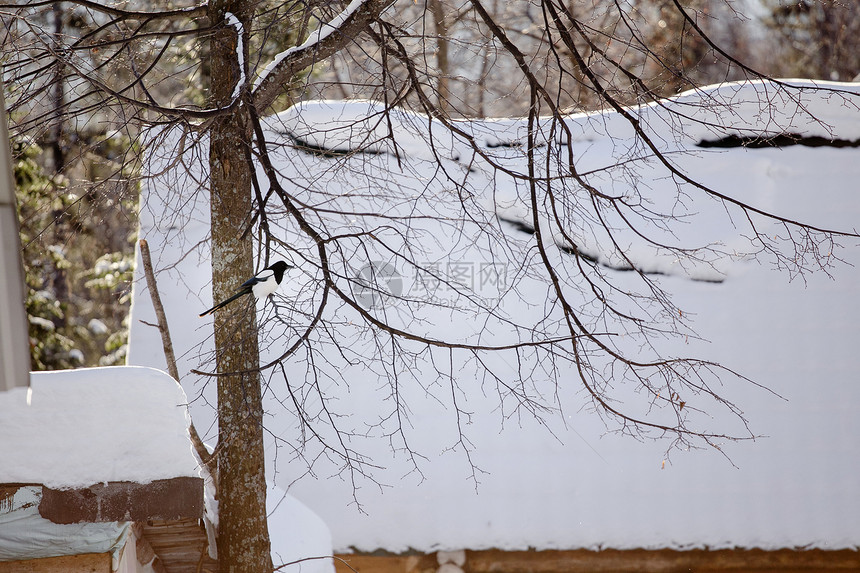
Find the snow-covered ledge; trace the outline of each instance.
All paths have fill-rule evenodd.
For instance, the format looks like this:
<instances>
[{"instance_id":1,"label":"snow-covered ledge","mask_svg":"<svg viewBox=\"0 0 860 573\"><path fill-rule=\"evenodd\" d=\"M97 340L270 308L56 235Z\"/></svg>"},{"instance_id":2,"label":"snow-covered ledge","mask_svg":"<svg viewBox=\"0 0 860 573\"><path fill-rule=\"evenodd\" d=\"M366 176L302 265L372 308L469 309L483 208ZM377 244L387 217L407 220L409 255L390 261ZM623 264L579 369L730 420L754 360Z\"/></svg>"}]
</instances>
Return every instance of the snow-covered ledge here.
<instances>
[{"instance_id":1,"label":"snow-covered ledge","mask_svg":"<svg viewBox=\"0 0 860 573\"><path fill-rule=\"evenodd\" d=\"M136 366L32 373L30 397L27 388L16 388L0 393L0 492L6 501L0 509L0 544L7 552L0 559L14 559L15 543L20 543L20 555L27 558L66 555L76 552L110 551L122 545L130 521L198 519L203 516L203 482L188 434L187 399L180 386L163 371Z\"/></svg>"}]
</instances>

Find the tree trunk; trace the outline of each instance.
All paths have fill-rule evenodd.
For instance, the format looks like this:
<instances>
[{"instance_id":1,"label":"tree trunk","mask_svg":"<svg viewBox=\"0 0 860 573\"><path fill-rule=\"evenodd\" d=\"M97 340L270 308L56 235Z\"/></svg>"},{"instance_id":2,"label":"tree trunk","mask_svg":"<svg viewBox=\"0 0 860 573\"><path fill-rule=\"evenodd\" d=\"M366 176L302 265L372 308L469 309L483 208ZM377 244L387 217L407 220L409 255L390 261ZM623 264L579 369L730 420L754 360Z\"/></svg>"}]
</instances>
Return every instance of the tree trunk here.
<instances>
[{"instance_id":1,"label":"tree trunk","mask_svg":"<svg viewBox=\"0 0 860 573\"><path fill-rule=\"evenodd\" d=\"M234 573L260 573L272 570L265 504L266 500L265 464L263 446L261 389L259 371L259 352L254 302L250 301L243 309L241 301L215 314L216 361L219 373L251 371L243 374L220 376L218 382L219 451L218 458L219 488L218 492L219 512L218 552L220 571ZM247 160L246 148L250 139L250 124L247 109L239 105L229 114L214 121L210 132L211 256L214 298L219 301L227 297L254 272L252 238L241 239L251 211L251 167ZM225 23L213 36L211 47L212 96L217 106L228 106L233 97L234 89L242 76L239 66L247 60L247 53L238 59L236 50L238 38L236 28L224 21L229 11L247 28L253 14L252 2L245 0L219 0L210 4L210 19L213 24ZM241 44L247 46L247 37Z\"/></svg>"},{"instance_id":2,"label":"tree trunk","mask_svg":"<svg viewBox=\"0 0 860 573\"><path fill-rule=\"evenodd\" d=\"M58 174L62 172L65 166L65 160L63 148L63 130L65 122L66 106L64 92L64 67L62 58L58 58L54 69L54 81L51 88L52 96L52 102L54 113L53 124L50 129L49 142L52 153L53 167L54 172ZM57 54L63 53L61 48L64 29L64 16L62 4L56 2L52 7L54 30L53 48Z\"/></svg>"},{"instance_id":3,"label":"tree trunk","mask_svg":"<svg viewBox=\"0 0 860 573\"><path fill-rule=\"evenodd\" d=\"M450 88L449 83L450 75L449 52L449 34L444 7L441 0L429 0L428 5L430 11L433 17L436 35L436 59L438 70L437 96L439 109L446 114L450 109Z\"/></svg>"}]
</instances>

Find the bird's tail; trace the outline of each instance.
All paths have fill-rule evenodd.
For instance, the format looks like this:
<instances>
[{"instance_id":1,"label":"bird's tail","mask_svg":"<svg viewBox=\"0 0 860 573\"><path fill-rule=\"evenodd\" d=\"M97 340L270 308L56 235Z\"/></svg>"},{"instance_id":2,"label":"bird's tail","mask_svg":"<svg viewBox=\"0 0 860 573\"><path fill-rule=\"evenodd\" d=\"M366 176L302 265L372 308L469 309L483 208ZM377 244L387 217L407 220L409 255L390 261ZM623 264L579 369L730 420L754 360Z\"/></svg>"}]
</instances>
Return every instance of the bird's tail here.
<instances>
[{"instance_id":1,"label":"bird's tail","mask_svg":"<svg viewBox=\"0 0 860 573\"><path fill-rule=\"evenodd\" d=\"M251 289L249 288L247 289L242 289L232 296L200 314L199 316L203 317L210 314L219 309L225 306L231 302L243 296L251 293Z\"/></svg>"}]
</instances>

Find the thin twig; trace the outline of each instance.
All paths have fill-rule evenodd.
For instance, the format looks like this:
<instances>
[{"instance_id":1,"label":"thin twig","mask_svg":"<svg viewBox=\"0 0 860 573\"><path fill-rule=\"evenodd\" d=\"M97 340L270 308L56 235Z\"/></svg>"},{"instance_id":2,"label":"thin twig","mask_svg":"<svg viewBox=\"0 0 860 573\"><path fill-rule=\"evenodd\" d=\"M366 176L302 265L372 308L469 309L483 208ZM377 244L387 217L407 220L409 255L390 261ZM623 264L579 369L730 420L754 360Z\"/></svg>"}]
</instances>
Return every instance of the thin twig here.
<instances>
[{"instance_id":1,"label":"thin twig","mask_svg":"<svg viewBox=\"0 0 860 573\"><path fill-rule=\"evenodd\" d=\"M307 561L327 559L335 560L341 563L348 568L354 573L358 573L357 569L350 565L349 562L342 558L335 555L331 555L327 556L320 556L303 558L296 560L274 567L273 571L279 571L287 567Z\"/></svg>"},{"instance_id":2,"label":"thin twig","mask_svg":"<svg viewBox=\"0 0 860 573\"><path fill-rule=\"evenodd\" d=\"M157 325L151 325L157 327L161 335L165 357L169 374L179 383L180 379L166 316L157 286L156 280L152 265L148 245L146 239L141 239L139 243L146 281L150 292L153 306L157 320ZM215 456L209 452L196 430L194 424L190 421L189 426L190 437L196 452L201 461L207 467L217 487L217 478Z\"/></svg>"}]
</instances>

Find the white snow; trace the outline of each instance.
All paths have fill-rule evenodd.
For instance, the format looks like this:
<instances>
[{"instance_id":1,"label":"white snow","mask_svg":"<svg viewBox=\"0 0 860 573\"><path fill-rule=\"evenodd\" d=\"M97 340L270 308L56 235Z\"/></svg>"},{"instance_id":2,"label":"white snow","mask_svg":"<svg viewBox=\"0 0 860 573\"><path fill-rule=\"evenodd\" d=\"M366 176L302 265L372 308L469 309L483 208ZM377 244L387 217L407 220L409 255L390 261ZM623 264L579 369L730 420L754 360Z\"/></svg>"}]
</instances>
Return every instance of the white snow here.
<instances>
[{"instance_id":1,"label":"white snow","mask_svg":"<svg viewBox=\"0 0 860 573\"><path fill-rule=\"evenodd\" d=\"M240 75L233 92L231 96L231 101L235 101L239 96L246 82L244 55L244 29L242 24L236 16L230 12L225 13L225 19L230 26L234 27L237 35L237 45L236 52Z\"/></svg>"},{"instance_id":2,"label":"white snow","mask_svg":"<svg viewBox=\"0 0 860 573\"><path fill-rule=\"evenodd\" d=\"M0 394L0 461L0 483L41 484L54 488L86 487L99 483L114 481L145 483L159 479L199 475L188 434L187 400L180 386L164 372L142 367L107 367L100 368L31 373L32 400L27 404L28 388L17 388Z\"/></svg>"},{"instance_id":3,"label":"white snow","mask_svg":"<svg viewBox=\"0 0 860 573\"><path fill-rule=\"evenodd\" d=\"M88 322L87 327L93 334L98 335L103 335L109 332L108 328L100 319L93 318Z\"/></svg>"},{"instance_id":4,"label":"white snow","mask_svg":"<svg viewBox=\"0 0 860 573\"><path fill-rule=\"evenodd\" d=\"M656 278L704 340L691 336L659 341L661 352L717 360L779 394L727 377L719 390L741 409L760 439L719 444L732 463L715 450L675 451L667 461L665 444L609 434L569 369L544 372L538 355L521 357L534 373L530 389L557 407L539 422L504 398L471 360L429 351L410 364L370 362L360 357L381 347L350 308L336 304L328 315L330 330L311 339L317 371L312 376L304 350L285 363L291 396L279 371L265 373L268 430L284 441L269 442L269 479L320 516L330 528L334 548L389 551L487 548L780 547L844 548L860 546L860 431L857 340L860 333L860 253L857 240L846 239L834 254L847 260L825 273L800 276L774 270L766 256L756 263L743 216L689 188L677 204L674 182L658 164L644 159L645 147L617 113L574 115L567 120L570 138L557 129L552 137L572 145L578 168L590 183L684 217L671 231L642 223L647 233L679 245L716 245L721 252L688 261L644 243L610 218L617 242L638 268L664 273ZM371 227L385 247L333 252L332 264L343 274L356 277L370 261L394 264L403 276L389 283L416 302L410 309L392 304L380 310L391 323L435 336L496 345L516 340L520 331L474 313L457 284L469 282L476 297L496 301L519 324L543 317L547 284L528 275L513 276L493 261L534 261L533 238L516 228L533 220L524 189L508 177L490 172L491 159L514 171L524 171L524 121L494 120L459 123L489 159L473 158L469 145L421 115L393 113L395 147L376 103L307 102L265 122L272 142L295 140L344 151L369 142L379 154L332 158L272 145L276 167L299 200L325 209L308 217L333 234ZM857 148L701 149L695 143L727 135L788 133L860 139L857 85L795 81L794 98L766 83L730 84L687 93L670 102L634 110L652 138L686 172L724 194L817 225L852 231L860 220L860 163ZM184 164L148 182L140 232L156 252L161 291L197 429L213 435L214 381L188 373L192 368L211 370L211 323L195 316L210 304L207 201L198 181L205 181L206 158L186 154ZM293 342L318 301L315 247L284 219L274 220L279 235L297 266L271 301L258 304L264 360L276 358ZM158 332L138 320L153 321L149 297L138 274L135 286L129 362L163 368ZM337 444L319 397L323 395L351 449L379 468L359 464L353 473L297 422L291 398L299 399L322 436ZM581 227L578 247L610 266L621 261L605 235ZM431 290L392 253L407 252L451 281ZM696 418L708 429L736 430L736 419L705 403L707 415ZM642 289L634 273L604 270L622 292ZM491 254L475 233L488 229L502 237ZM491 366L505 375L517 371L510 356L499 355ZM169 137L156 153L153 173L172 155ZM292 510L277 509L271 518L274 538ZM772 239L785 231L755 216L755 223ZM454 392L434 370L450 371L460 387ZM460 202L471 203L476 221L463 220ZM618 398L634 406L637 396L621 389ZM665 112L667 107L704 122L699 124ZM566 260L561 251L550 253L562 271ZM731 124L730 130L715 131L712 120ZM396 396L389 385L395 370L399 378ZM614 167L623 158L636 170ZM571 298L578 291L571 270Z\"/></svg>"},{"instance_id":5,"label":"white snow","mask_svg":"<svg viewBox=\"0 0 860 573\"><path fill-rule=\"evenodd\" d=\"M30 324L33 324L46 331L50 332L55 330L55 325L49 320L41 317L28 315L28 320Z\"/></svg>"},{"instance_id":6,"label":"white snow","mask_svg":"<svg viewBox=\"0 0 860 573\"><path fill-rule=\"evenodd\" d=\"M333 570L331 534L328 527L317 515L301 502L278 487L273 487L267 493L267 503L269 514L268 522L272 547L272 559L275 567L288 565L279 570L291 573L329 573Z\"/></svg>"}]
</instances>

